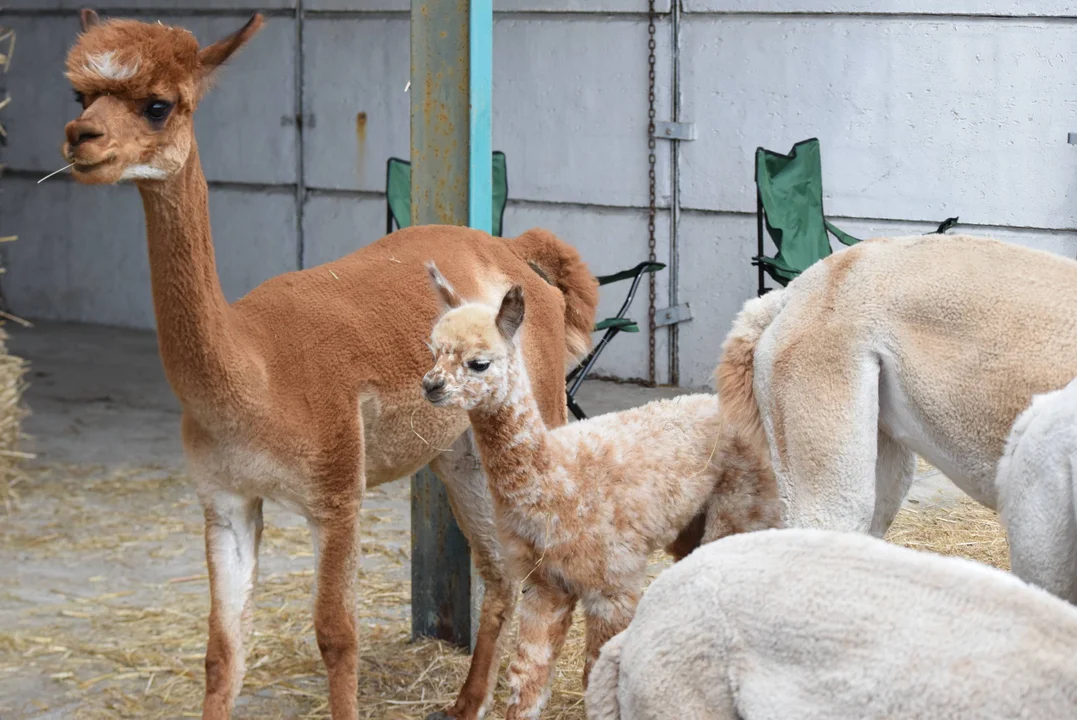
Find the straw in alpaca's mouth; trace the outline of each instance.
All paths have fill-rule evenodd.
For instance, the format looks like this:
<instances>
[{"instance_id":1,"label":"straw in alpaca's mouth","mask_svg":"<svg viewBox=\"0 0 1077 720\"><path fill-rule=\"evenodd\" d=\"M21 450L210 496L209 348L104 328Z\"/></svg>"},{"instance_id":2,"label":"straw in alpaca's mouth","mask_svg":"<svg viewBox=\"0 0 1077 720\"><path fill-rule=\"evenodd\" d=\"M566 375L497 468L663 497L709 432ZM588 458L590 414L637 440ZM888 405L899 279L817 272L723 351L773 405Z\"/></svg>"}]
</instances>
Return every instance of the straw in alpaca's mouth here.
<instances>
[{"instance_id":1,"label":"straw in alpaca's mouth","mask_svg":"<svg viewBox=\"0 0 1077 720\"><path fill-rule=\"evenodd\" d=\"M89 173L110 163L115 160L115 155L110 155L99 160L91 162L80 161L76 160L72 165L73 171L77 173Z\"/></svg>"}]
</instances>

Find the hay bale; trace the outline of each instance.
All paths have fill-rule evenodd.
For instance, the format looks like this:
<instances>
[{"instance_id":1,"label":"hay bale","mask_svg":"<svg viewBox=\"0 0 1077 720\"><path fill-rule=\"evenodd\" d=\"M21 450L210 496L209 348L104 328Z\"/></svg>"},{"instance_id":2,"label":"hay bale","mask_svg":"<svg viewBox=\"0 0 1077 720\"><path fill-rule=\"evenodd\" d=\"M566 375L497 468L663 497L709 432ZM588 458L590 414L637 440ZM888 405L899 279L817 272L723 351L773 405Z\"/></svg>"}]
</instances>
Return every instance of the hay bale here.
<instances>
[{"instance_id":1,"label":"hay bale","mask_svg":"<svg viewBox=\"0 0 1077 720\"><path fill-rule=\"evenodd\" d=\"M22 438L21 421L25 413L21 400L25 384L26 363L21 359L8 354L6 346L7 334L0 324L0 508L9 512L17 497L14 487L21 478L19 464L27 455L18 449ZM13 30L0 26L0 74L7 74L15 44L15 34ZM12 98L0 90L0 110L9 105ZM0 121L0 140L6 145L7 133ZM16 236L2 236L0 242L14 241ZM0 316L8 315L0 311Z\"/></svg>"},{"instance_id":2,"label":"hay bale","mask_svg":"<svg viewBox=\"0 0 1077 720\"><path fill-rule=\"evenodd\" d=\"M6 348L7 334L0 324L0 506L3 512L9 512L17 499L16 486L23 477L21 469L21 462L30 456L18 449L23 438L22 420L26 412L21 400L25 385L26 363L20 358L8 353Z\"/></svg>"}]
</instances>

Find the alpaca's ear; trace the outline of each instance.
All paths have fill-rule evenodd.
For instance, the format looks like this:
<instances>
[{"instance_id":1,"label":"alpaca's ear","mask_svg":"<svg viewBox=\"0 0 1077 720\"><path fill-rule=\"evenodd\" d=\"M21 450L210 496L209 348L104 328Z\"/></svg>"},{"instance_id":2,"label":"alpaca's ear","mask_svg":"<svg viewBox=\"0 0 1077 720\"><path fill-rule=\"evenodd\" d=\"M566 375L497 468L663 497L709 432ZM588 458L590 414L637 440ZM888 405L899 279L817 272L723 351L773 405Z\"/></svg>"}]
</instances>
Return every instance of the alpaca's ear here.
<instances>
[{"instance_id":1,"label":"alpaca's ear","mask_svg":"<svg viewBox=\"0 0 1077 720\"><path fill-rule=\"evenodd\" d=\"M446 307L450 309L458 307L463 304L459 296L439 270L434 262L431 261L427 263L428 272L432 283L439 296L442 300Z\"/></svg>"},{"instance_id":2,"label":"alpaca's ear","mask_svg":"<svg viewBox=\"0 0 1077 720\"><path fill-rule=\"evenodd\" d=\"M200 50L199 55L199 96L203 96L212 84L214 75L218 68L230 58L257 33L261 30L265 22L261 14L255 13L243 27L224 38Z\"/></svg>"},{"instance_id":3,"label":"alpaca's ear","mask_svg":"<svg viewBox=\"0 0 1077 720\"><path fill-rule=\"evenodd\" d=\"M502 301L496 320L497 328L506 339L511 340L524 320L525 307L522 286L514 285L506 294Z\"/></svg>"},{"instance_id":4,"label":"alpaca's ear","mask_svg":"<svg viewBox=\"0 0 1077 720\"><path fill-rule=\"evenodd\" d=\"M92 8L83 8L80 13L81 27L83 33L100 23L100 19L97 13Z\"/></svg>"}]
</instances>

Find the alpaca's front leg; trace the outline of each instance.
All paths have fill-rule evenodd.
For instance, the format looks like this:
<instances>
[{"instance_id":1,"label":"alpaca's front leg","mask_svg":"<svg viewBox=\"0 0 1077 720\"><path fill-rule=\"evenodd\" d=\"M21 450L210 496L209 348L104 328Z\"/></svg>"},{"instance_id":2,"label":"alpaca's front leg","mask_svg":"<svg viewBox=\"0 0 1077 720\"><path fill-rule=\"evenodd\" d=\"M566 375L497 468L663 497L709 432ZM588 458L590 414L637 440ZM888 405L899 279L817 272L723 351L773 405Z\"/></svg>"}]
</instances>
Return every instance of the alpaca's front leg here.
<instances>
[{"instance_id":1,"label":"alpaca's front leg","mask_svg":"<svg viewBox=\"0 0 1077 720\"><path fill-rule=\"evenodd\" d=\"M245 644L250 632L252 619L251 598L257 575L258 552L262 528L262 499L242 497L231 493L216 490L202 493L205 521L205 539L211 598L208 641L205 661L206 685L203 709L203 720L226 720L240 691L245 671L246 651Z\"/></svg>"},{"instance_id":2,"label":"alpaca's front leg","mask_svg":"<svg viewBox=\"0 0 1077 720\"><path fill-rule=\"evenodd\" d=\"M483 717L491 704L501 663L502 640L511 624L519 593L517 583L505 558L494 521L494 511L486 477L475 446L473 433L469 430L451 446L450 450L431 461L430 467L445 484L453 513L469 544L474 562L484 582L484 593L474 650L467 678L451 708L428 715L426 720L477 720Z\"/></svg>"},{"instance_id":3,"label":"alpaca's front leg","mask_svg":"<svg viewBox=\"0 0 1077 720\"><path fill-rule=\"evenodd\" d=\"M588 595L583 598L583 605L586 623L586 652L583 676L583 686L587 688L591 670L598 658L601 648L614 636L629 626L634 615L640 596L637 590ZM642 577L639 584L642 585Z\"/></svg>"},{"instance_id":4,"label":"alpaca's front leg","mask_svg":"<svg viewBox=\"0 0 1077 720\"><path fill-rule=\"evenodd\" d=\"M576 598L549 586L527 585L524 591L519 613L520 617L516 655L508 671L508 685L512 692L504 720L536 720L548 698L551 672L561 651L571 625Z\"/></svg>"}]
</instances>

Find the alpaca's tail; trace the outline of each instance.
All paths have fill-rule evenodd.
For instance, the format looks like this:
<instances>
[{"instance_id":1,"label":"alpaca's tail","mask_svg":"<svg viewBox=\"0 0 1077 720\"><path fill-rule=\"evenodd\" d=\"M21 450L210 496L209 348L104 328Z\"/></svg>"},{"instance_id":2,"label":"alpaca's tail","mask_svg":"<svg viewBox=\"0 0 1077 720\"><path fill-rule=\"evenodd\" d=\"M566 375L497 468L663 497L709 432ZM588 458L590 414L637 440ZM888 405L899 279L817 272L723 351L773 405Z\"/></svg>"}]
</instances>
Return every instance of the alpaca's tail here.
<instances>
[{"instance_id":1,"label":"alpaca's tail","mask_svg":"<svg viewBox=\"0 0 1077 720\"><path fill-rule=\"evenodd\" d=\"M609 640L602 648L600 655L591 671L585 696L587 720L620 720L621 716L618 697L621 653L625 635L625 630Z\"/></svg>"},{"instance_id":2,"label":"alpaca's tail","mask_svg":"<svg viewBox=\"0 0 1077 720\"><path fill-rule=\"evenodd\" d=\"M763 458L769 458L769 450L754 389L754 355L760 337L789 300L785 290L776 289L759 298L748 301L735 319L733 325L722 346L721 358L715 373L721 417L752 443Z\"/></svg>"},{"instance_id":3,"label":"alpaca's tail","mask_svg":"<svg viewBox=\"0 0 1077 720\"><path fill-rule=\"evenodd\" d=\"M598 300L598 284L576 250L550 232L535 227L509 242L515 253L529 264L539 275L562 292L565 304L566 368L571 368L589 352L592 344L591 337Z\"/></svg>"}]
</instances>

